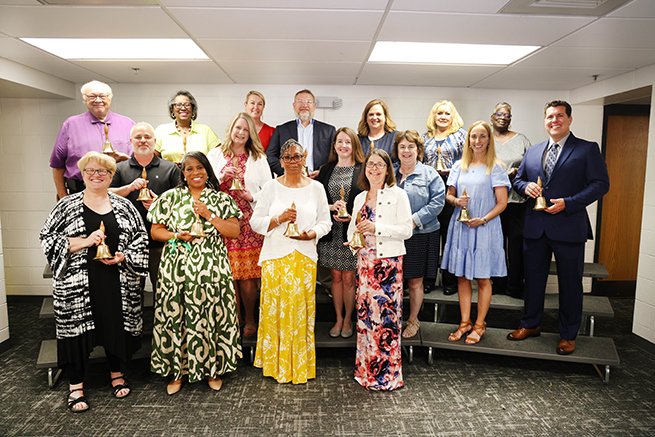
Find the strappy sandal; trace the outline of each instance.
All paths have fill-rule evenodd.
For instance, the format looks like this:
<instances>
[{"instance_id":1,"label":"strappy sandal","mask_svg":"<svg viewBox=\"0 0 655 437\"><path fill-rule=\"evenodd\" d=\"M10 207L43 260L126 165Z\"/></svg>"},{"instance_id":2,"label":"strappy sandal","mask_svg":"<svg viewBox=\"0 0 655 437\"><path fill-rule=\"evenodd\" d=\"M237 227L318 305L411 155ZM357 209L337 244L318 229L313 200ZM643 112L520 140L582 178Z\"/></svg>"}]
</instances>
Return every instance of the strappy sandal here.
<instances>
[{"instance_id":1,"label":"strappy sandal","mask_svg":"<svg viewBox=\"0 0 655 437\"><path fill-rule=\"evenodd\" d=\"M254 337L257 333L257 327L254 325L245 324L244 331L243 330L244 336L244 337L249 338Z\"/></svg>"},{"instance_id":2,"label":"strappy sandal","mask_svg":"<svg viewBox=\"0 0 655 437\"><path fill-rule=\"evenodd\" d=\"M120 399L122 399L128 396L131 392L131 390L127 381L124 375L122 375L111 379L112 382L119 379L123 379L123 384L112 385L113 394L115 398ZM124 395L120 396L119 397L119 392L124 389L128 389L128 393Z\"/></svg>"},{"instance_id":3,"label":"strappy sandal","mask_svg":"<svg viewBox=\"0 0 655 437\"><path fill-rule=\"evenodd\" d=\"M83 389L79 389L69 390L68 400L67 401L68 409L74 413L79 413L86 412L90 407L88 402L84 395L77 398L72 398L71 396L74 392L78 391L83 392ZM85 408L74 408L74 406L81 403L87 404Z\"/></svg>"},{"instance_id":4,"label":"strappy sandal","mask_svg":"<svg viewBox=\"0 0 655 437\"><path fill-rule=\"evenodd\" d=\"M411 338L415 336L418 332L420 327L420 322L417 320L408 320L406 328L402 335L403 338Z\"/></svg>"},{"instance_id":5,"label":"strappy sandal","mask_svg":"<svg viewBox=\"0 0 655 437\"><path fill-rule=\"evenodd\" d=\"M450 334L448 338L449 341L458 341L464 336L471 332L473 326L470 320L468 321L464 321L460 323L458 328L455 332Z\"/></svg>"},{"instance_id":6,"label":"strappy sandal","mask_svg":"<svg viewBox=\"0 0 655 437\"><path fill-rule=\"evenodd\" d=\"M475 324L475 325L472 332L468 335L465 341L466 344L476 344L479 342L486 331L486 322L485 322L481 325ZM471 336L475 333L476 335L477 333L477 338Z\"/></svg>"}]
</instances>

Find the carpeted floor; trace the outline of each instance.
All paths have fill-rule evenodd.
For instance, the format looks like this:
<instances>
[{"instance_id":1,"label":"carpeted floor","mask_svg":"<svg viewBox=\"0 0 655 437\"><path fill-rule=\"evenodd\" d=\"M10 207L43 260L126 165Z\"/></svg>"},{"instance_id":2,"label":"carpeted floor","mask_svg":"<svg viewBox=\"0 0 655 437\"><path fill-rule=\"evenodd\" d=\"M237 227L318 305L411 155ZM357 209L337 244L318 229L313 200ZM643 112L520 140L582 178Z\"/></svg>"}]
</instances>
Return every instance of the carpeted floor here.
<instances>
[{"instance_id":1,"label":"carpeted floor","mask_svg":"<svg viewBox=\"0 0 655 437\"><path fill-rule=\"evenodd\" d=\"M53 319L38 319L39 303L9 303L9 316L12 347L0 357L0 436L288 436L655 436L655 357L632 343L630 337L634 301L630 300L613 300L615 319L597 319L595 335L614 338L622 364L612 369L610 383L606 386L591 365L513 358L454 351L436 350L434 365L428 365L426 348L417 347L412 365L403 357L403 370L406 387L392 393L369 392L360 387L353 379L355 349L318 349L317 379L303 385L279 384L270 378L266 378L244 358L236 373L226 377L221 392L212 392L204 382L184 386L180 394L170 397L165 393L165 381L150 372L147 359L133 361L128 375L133 391L127 399L117 400L111 396L107 371L104 364L95 364L84 388L92 410L75 416L65 408L67 381L63 377L52 390L48 388L45 371L35 367L41 339L54 338ZM489 326L515 328L521 314L492 311L487 319ZM541 327L556 333L556 320L547 315ZM457 308L450 308L447 319L454 323L458 321Z\"/></svg>"}]
</instances>

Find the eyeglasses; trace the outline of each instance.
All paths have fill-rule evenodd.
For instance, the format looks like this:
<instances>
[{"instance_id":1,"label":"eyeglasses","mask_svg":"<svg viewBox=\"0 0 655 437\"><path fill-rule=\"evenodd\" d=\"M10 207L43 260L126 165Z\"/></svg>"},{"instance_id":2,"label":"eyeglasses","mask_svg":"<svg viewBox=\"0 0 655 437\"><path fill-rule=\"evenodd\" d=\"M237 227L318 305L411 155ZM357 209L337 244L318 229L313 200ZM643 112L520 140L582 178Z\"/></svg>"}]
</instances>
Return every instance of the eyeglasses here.
<instances>
[{"instance_id":1,"label":"eyeglasses","mask_svg":"<svg viewBox=\"0 0 655 437\"><path fill-rule=\"evenodd\" d=\"M367 168L372 168L383 169L388 166L387 165L386 163L376 163L369 161L366 165Z\"/></svg>"},{"instance_id":2,"label":"eyeglasses","mask_svg":"<svg viewBox=\"0 0 655 437\"><path fill-rule=\"evenodd\" d=\"M414 150L417 148L416 145L412 144L408 145L399 145L398 148L400 150Z\"/></svg>"},{"instance_id":3,"label":"eyeglasses","mask_svg":"<svg viewBox=\"0 0 655 437\"><path fill-rule=\"evenodd\" d=\"M295 103L300 105L304 104L311 105L315 103L313 100L295 100Z\"/></svg>"},{"instance_id":4,"label":"eyeglasses","mask_svg":"<svg viewBox=\"0 0 655 437\"><path fill-rule=\"evenodd\" d=\"M173 105L176 109L180 109L183 108L188 109L192 107L192 104L190 103L174 103Z\"/></svg>"},{"instance_id":5,"label":"eyeglasses","mask_svg":"<svg viewBox=\"0 0 655 437\"><path fill-rule=\"evenodd\" d=\"M94 169L86 168L82 171L88 176L94 176L92 175L97 174L102 177L106 176L111 173L109 170L105 169Z\"/></svg>"},{"instance_id":6,"label":"eyeglasses","mask_svg":"<svg viewBox=\"0 0 655 437\"><path fill-rule=\"evenodd\" d=\"M290 155L284 156L283 155L282 160L287 163L291 163L291 162L295 163L299 162L303 159L303 155L299 154L295 154L297 155L289 156Z\"/></svg>"},{"instance_id":7,"label":"eyeglasses","mask_svg":"<svg viewBox=\"0 0 655 437\"><path fill-rule=\"evenodd\" d=\"M496 112L494 114L495 116L500 118L505 117L503 118L511 119L512 118L512 114L508 113Z\"/></svg>"},{"instance_id":8,"label":"eyeglasses","mask_svg":"<svg viewBox=\"0 0 655 437\"><path fill-rule=\"evenodd\" d=\"M87 100L94 101L98 99L102 101L103 101L107 100L109 96L105 94L91 95L86 95L85 93L84 97L85 96Z\"/></svg>"}]
</instances>

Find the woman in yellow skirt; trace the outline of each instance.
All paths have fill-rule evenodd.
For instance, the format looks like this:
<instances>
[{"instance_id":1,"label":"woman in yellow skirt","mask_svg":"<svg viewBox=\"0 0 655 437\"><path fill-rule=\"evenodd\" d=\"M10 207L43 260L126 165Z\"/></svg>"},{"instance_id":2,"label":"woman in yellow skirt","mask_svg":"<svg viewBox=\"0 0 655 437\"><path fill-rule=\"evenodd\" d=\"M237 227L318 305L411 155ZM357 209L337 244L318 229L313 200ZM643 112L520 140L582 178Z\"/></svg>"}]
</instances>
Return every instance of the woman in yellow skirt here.
<instances>
[{"instance_id":1,"label":"woman in yellow skirt","mask_svg":"<svg viewBox=\"0 0 655 437\"><path fill-rule=\"evenodd\" d=\"M315 291L317 254L316 245L319 239L330 231L331 221L327 198L322 185L303 174L306 153L297 141L290 139L281 148L281 160L285 173L264 185L250 221L253 230L265 236L259 262L262 272L262 280L260 304L260 319L257 335L257 345L254 365L263 369L264 376L271 376L281 383L304 383L315 377L316 362L314 329L315 321ZM295 223L299 235L291 237L283 236L290 222Z\"/></svg>"}]
</instances>

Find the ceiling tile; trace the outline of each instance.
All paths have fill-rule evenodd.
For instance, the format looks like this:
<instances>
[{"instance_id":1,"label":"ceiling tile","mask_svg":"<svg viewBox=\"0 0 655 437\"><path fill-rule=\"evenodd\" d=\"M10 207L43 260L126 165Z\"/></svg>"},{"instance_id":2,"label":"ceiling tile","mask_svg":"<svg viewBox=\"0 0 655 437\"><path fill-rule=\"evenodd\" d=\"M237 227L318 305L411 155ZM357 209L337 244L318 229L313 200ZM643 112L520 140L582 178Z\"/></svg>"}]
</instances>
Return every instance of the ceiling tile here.
<instances>
[{"instance_id":1,"label":"ceiling tile","mask_svg":"<svg viewBox=\"0 0 655 437\"><path fill-rule=\"evenodd\" d=\"M198 38L254 39L326 40L339 41L348 40L371 41L383 12L361 11L343 11L281 10L218 9L214 8L169 8L182 25Z\"/></svg>"},{"instance_id":2,"label":"ceiling tile","mask_svg":"<svg viewBox=\"0 0 655 437\"><path fill-rule=\"evenodd\" d=\"M454 14L390 12L378 37L379 41L405 41L424 42L498 44L534 45L546 46L592 21L592 18L581 18L559 17L555 20L548 17L530 17L514 15Z\"/></svg>"},{"instance_id":3,"label":"ceiling tile","mask_svg":"<svg viewBox=\"0 0 655 437\"><path fill-rule=\"evenodd\" d=\"M252 61L227 61L219 63L231 77L260 74L261 75L288 76L292 75L315 76L327 76L331 75L342 76L350 76L353 81L361 65L360 63L313 62L278 62L274 61L270 62Z\"/></svg>"},{"instance_id":4,"label":"ceiling tile","mask_svg":"<svg viewBox=\"0 0 655 437\"><path fill-rule=\"evenodd\" d=\"M247 61L255 60L300 61L319 61L364 62L370 43L366 42L355 42L297 41L245 40L226 40L202 39L198 43L218 62L242 60Z\"/></svg>"},{"instance_id":5,"label":"ceiling tile","mask_svg":"<svg viewBox=\"0 0 655 437\"><path fill-rule=\"evenodd\" d=\"M655 49L618 49L587 47L565 47L551 46L529 57L516 65L523 67L542 67L553 66L583 68L603 67L608 68L640 68L648 65L655 64Z\"/></svg>"},{"instance_id":6,"label":"ceiling tile","mask_svg":"<svg viewBox=\"0 0 655 437\"><path fill-rule=\"evenodd\" d=\"M357 81L357 85L412 85L450 87L467 87L500 70L503 67L490 67L484 66L480 67L433 65L412 65L367 63Z\"/></svg>"},{"instance_id":7,"label":"ceiling tile","mask_svg":"<svg viewBox=\"0 0 655 437\"><path fill-rule=\"evenodd\" d=\"M159 7L71 7L43 6L35 7L18 7L6 6L0 7L0 32L16 37L85 38L176 38L187 37L186 33Z\"/></svg>"},{"instance_id":8,"label":"ceiling tile","mask_svg":"<svg viewBox=\"0 0 655 437\"><path fill-rule=\"evenodd\" d=\"M220 7L228 8L232 7L239 8L250 8L283 9L344 9L351 10L355 9L364 10L384 10L389 0L314 0L310 1L304 0L276 0L274 3L269 0L221 0ZM180 6L187 7L217 7L217 0L160 0L161 4L168 7Z\"/></svg>"},{"instance_id":9,"label":"ceiling tile","mask_svg":"<svg viewBox=\"0 0 655 437\"><path fill-rule=\"evenodd\" d=\"M236 82L242 84L270 84L295 85L300 88L315 85L353 85L354 81L354 76L320 75L299 74L293 75L256 74L240 75L235 77Z\"/></svg>"},{"instance_id":10,"label":"ceiling tile","mask_svg":"<svg viewBox=\"0 0 655 437\"><path fill-rule=\"evenodd\" d=\"M457 1L447 0L395 0L392 6L392 10L397 11L414 11L437 12L490 13L497 13L509 0L461 0Z\"/></svg>"},{"instance_id":11,"label":"ceiling tile","mask_svg":"<svg viewBox=\"0 0 655 437\"><path fill-rule=\"evenodd\" d=\"M600 74L603 79L615 76L630 71L629 69L583 68L541 67L542 68L514 66L506 68L494 75L484 79L474 85L475 88L529 89L541 89L546 90L551 89L555 90L562 89L568 90L592 83L594 74Z\"/></svg>"},{"instance_id":12,"label":"ceiling tile","mask_svg":"<svg viewBox=\"0 0 655 437\"><path fill-rule=\"evenodd\" d=\"M601 47L616 48L655 48L655 19L631 19L605 18L595 22L575 33L557 42L554 46L569 47Z\"/></svg>"},{"instance_id":13,"label":"ceiling tile","mask_svg":"<svg viewBox=\"0 0 655 437\"><path fill-rule=\"evenodd\" d=\"M202 83L225 84L233 83L227 75L212 61L73 61L73 63L94 72L104 75L119 83ZM135 74L131 67L140 67L139 73Z\"/></svg>"},{"instance_id":14,"label":"ceiling tile","mask_svg":"<svg viewBox=\"0 0 655 437\"><path fill-rule=\"evenodd\" d=\"M655 2L652 0L633 0L633 1L611 13L607 15L610 17L639 18L655 18Z\"/></svg>"}]
</instances>

